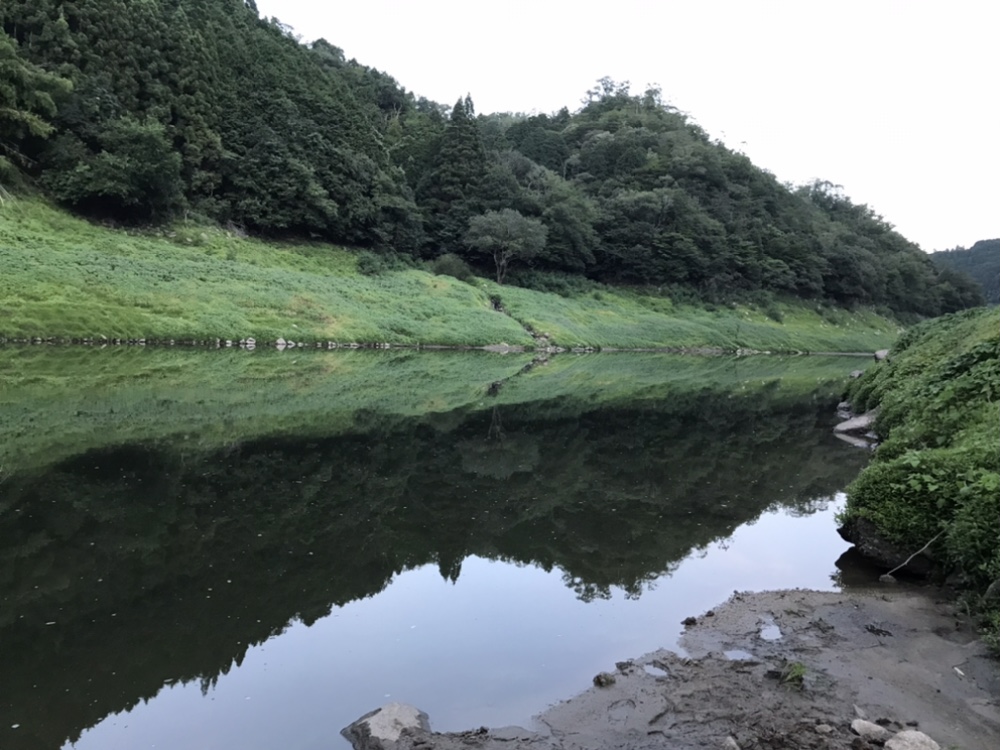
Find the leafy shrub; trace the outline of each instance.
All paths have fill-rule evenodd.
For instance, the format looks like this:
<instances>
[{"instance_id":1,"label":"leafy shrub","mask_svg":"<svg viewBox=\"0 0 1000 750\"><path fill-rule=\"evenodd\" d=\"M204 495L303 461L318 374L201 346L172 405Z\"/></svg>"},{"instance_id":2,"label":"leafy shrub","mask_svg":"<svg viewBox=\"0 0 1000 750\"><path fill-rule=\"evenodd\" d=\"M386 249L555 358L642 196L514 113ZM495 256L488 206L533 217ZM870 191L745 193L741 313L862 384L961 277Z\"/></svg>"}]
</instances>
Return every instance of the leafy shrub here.
<instances>
[{"instance_id":1,"label":"leafy shrub","mask_svg":"<svg viewBox=\"0 0 1000 750\"><path fill-rule=\"evenodd\" d=\"M437 275L445 275L450 276L462 281L468 282L472 281L475 277L471 268L464 260L454 253L446 253L433 260L430 264L430 270Z\"/></svg>"},{"instance_id":2,"label":"leafy shrub","mask_svg":"<svg viewBox=\"0 0 1000 750\"><path fill-rule=\"evenodd\" d=\"M357 253L357 270L360 274L368 276L378 276L389 272L402 270L412 266L401 256L393 253L387 254L380 254L365 250Z\"/></svg>"}]
</instances>

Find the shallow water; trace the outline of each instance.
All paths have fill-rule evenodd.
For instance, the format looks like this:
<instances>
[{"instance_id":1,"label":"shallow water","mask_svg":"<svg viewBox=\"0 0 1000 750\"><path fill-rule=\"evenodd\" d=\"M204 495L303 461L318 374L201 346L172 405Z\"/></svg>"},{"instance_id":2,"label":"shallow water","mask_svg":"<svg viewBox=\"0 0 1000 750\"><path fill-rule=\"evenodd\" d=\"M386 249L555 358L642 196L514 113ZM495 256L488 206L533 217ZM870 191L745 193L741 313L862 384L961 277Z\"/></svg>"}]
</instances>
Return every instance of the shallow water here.
<instances>
[{"instance_id":1,"label":"shallow water","mask_svg":"<svg viewBox=\"0 0 1000 750\"><path fill-rule=\"evenodd\" d=\"M25 468L4 475L0 513L3 564L0 575L0 746L6 748L347 748L338 731L356 717L389 701L411 702L429 713L435 730L529 722L533 713L588 686L593 675L629 657L674 644L686 616L703 613L736 590L788 587L836 588L840 578L834 562L847 547L836 534L833 513L866 457L829 434L842 373L857 366L850 360L831 361L827 378L817 374L815 360L774 373L772 363L733 365L727 382L717 360L705 360L703 378L690 360L618 360L625 383L589 387L608 379L607 359L571 370L514 367L501 388L491 359L474 398L429 409L335 408L336 396L314 397L319 382L300 377L293 396L266 404L273 429L233 417L232 397L203 392L201 422L181 408L183 426L171 425L171 409L137 433L134 418L103 423L106 434L47 449L49 455L18 453ZM96 379L87 386L121 414L141 403L164 401L163 381L146 394L129 391L118 406ZM327 411L296 429L272 415L296 412L304 391ZM343 360L328 360L313 378L343 377ZM33 405L30 417L39 424L58 424L58 416ZM460 394L463 385L437 374L440 391ZM385 387L406 392L416 381L398 378ZM8 389L4 409L26 402ZM365 360L369 381L384 363ZM228 417L230 434L216 427Z\"/></svg>"}]
</instances>

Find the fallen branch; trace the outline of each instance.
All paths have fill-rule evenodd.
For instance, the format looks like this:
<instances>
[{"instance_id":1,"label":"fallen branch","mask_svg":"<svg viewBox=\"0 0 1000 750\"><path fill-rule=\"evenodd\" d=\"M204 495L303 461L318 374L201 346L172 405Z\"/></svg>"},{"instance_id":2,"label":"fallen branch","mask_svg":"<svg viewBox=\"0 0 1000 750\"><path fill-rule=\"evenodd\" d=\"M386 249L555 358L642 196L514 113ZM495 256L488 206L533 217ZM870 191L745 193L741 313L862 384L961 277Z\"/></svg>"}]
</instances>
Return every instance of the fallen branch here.
<instances>
[{"instance_id":1,"label":"fallen branch","mask_svg":"<svg viewBox=\"0 0 1000 750\"><path fill-rule=\"evenodd\" d=\"M904 562L880 577L880 581L886 582L890 582L894 581L893 574L904 567L918 555L927 550L945 531L941 531L930 540L920 549L908 557Z\"/></svg>"}]
</instances>

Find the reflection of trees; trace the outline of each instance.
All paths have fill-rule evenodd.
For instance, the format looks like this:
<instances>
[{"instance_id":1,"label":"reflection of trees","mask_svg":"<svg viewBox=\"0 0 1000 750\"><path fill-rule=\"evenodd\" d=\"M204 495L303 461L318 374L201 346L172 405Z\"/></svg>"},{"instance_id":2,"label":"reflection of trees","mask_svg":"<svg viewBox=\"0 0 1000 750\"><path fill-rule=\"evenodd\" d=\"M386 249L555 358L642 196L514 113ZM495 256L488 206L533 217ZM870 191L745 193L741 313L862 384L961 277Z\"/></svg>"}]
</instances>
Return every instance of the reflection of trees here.
<instances>
[{"instance_id":1,"label":"reflection of trees","mask_svg":"<svg viewBox=\"0 0 1000 750\"><path fill-rule=\"evenodd\" d=\"M779 502L805 512L814 497L830 495L851 479L867 455L835 445L825 430L816 430L817 408L812 401L780 406L766 394L743 400L705 391L637 410L626 407L573 414L551 403L412 421L385 434L366 414L356 420L360 433L324 440L259 442L200 457L177 458L170 449L126 448L65 463L44 477L5 481L5 512L0 515L0 638L6 654L0 694L27 729L18 740L24 747L55 748L104 716L155 694L166 680L201 680L207 686L242 660L248 648L280 631L292 618L310 623L346 602L375 594L402 569L435 562L446 579L457 580L463 559L471 554L562 571L567 584L585 601L608 596L615 587L634 597L681 560Z\"/></svg>"}]
</instances>

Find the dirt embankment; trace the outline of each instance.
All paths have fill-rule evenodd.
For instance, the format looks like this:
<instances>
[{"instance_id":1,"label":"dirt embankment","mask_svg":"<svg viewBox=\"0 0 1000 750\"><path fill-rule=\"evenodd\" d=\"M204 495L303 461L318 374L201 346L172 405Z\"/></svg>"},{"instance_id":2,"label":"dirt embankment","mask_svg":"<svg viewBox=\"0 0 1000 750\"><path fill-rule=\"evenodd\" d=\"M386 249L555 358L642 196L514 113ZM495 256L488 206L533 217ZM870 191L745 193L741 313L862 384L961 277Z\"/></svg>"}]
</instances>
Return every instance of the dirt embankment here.
<instances>
[{"instance_id":1,"label":"dirt embankment","mask_svg":"<svg viewBox=\"0 0 1000 750\"><path fill-rule=\"evenodd\" d=\"M945 748L977 750L1000 747L1000 664L988 657L972 626L949 604L923 592L888 586L863 593L832 593L801 590L738 594L713 611L689 620L677 653L662 650L620 664L596 677L594 687L539 714L532 730L517 727L437 734L416 718L392 720L392 708L344 731L357 748L522 750L573 750L611 748L691 750L698 748L820 750L934 746L902 743L907 738L922 742L921 731ZM870 739L859 736L858 730L872 731Z\"/></svg>"}]
</instances>

